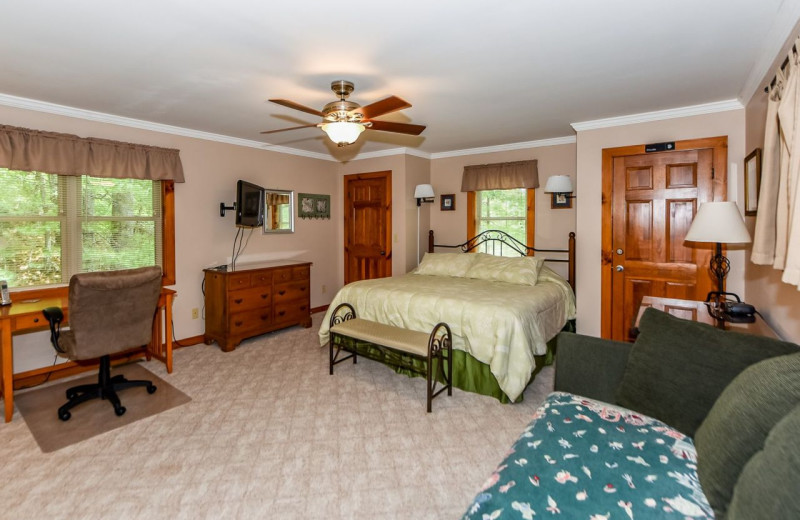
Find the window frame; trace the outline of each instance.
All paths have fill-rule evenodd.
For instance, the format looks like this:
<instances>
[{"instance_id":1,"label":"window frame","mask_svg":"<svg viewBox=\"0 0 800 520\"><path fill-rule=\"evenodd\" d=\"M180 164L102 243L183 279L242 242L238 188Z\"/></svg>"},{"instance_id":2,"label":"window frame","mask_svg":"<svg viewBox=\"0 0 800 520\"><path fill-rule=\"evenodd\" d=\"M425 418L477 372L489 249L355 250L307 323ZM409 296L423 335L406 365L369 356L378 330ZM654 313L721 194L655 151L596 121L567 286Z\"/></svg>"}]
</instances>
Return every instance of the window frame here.
<instances>
[{"instance_id":1,"label":"window frame","mask_svg":"<svg viewBox=\"0 0 800 520\"><path fill-rule=\"evenodd\" d=\"M162 287L176 284L175 249L175 231L174 180L160 180L162 208L162 224L160 232L162 239ZM10 293L24 295L25 299L66 297L68 293L68 284L56 284L51 286L31 289L23 287L9 287Z\"/></svg>"},{"instance_id":2,"label":"window frame","mask_svg":"<svg viewBox=\"0 0 800 520\"><path fill-rule=\"evenodd\" d=\"M534 248L535 228L535 188L528 188L526 191L526 244L529 248ZM467 240L476 236L478 227L477 206L477 191L469 191L467 194ZM528 252L529 257L533 255L533 250L531 249Z\"/></svg>"}]
</instances>

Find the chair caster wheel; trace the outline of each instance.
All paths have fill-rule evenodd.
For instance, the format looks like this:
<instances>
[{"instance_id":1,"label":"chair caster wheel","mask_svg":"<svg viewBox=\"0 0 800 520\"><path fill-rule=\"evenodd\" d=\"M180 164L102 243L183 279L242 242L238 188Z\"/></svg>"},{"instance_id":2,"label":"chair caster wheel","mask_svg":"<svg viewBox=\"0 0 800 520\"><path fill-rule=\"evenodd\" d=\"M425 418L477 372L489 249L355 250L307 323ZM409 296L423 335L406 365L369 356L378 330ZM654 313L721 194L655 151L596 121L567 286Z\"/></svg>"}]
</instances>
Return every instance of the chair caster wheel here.
<instances>
[{"instance_id":1,"label":"chair caster wheel","mask_svg":"<svg viewBox=\"0 0 800 520\"><path fill-rule=\"evenodd\" d=\"M63 421L68 421L71 417L71 413L68 411L59 411L58 414L59 419Z\"/></svg>"},{"instance_id":2,"label":"chair caster wheel","mask_svg":"<svg viewBox=\"0 0 800 520\"><path fill-rule=\"evenodd\" d=\"M115 409L115 413L117 416L121 416L125 414L126 410L127 409L123 406L120 406L116 407L115 405L114 411Z\"/></svg>"},{"instance_id":3,"label":"chair caster wheel","mask_svg":"<svg viewBox=\"0 0 800 520\"><path fill-rule=\"evenodd\" d=\"M155 385L151 384L146 387L148 394L152 394L156 392L157 388Z\"/></svg>"}]
</instances>

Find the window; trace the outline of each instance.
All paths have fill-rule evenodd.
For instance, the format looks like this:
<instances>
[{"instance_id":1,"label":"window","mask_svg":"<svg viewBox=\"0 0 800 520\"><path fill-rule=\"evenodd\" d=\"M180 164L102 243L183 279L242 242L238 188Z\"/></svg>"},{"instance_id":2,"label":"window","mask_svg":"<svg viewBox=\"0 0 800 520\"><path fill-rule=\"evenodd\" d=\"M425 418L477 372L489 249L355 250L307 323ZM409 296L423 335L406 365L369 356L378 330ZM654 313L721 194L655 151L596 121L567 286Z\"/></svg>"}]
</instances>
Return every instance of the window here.
<instances>
[{"instance_id":1,"label":"window","mask_svg":"<svg viewBox=\"0 0 800 520\"><path fill-rule=\"evenodd\" d=\"M67 283L72 275L79 272L130 268L159 264L165 272L165 283L174 283L174 234L172 182L59 175L11 170L0 168L0 250L0 279L6 279L11 287L43 286Z\"/></svg>"},{"instance_id":2,"label":"window","mask_svg":"<svg viewBox=\"0 0 800 520\"><path fill-rule=\"evenodd\" d=\"M534 189L519 188L502 190L485 190L468 192L468 237L472 237L486 230L499 230L507 233L524 244L533 247L535 223L534 212ZM509 255L517 253L505 251Z\"/></svg>"}]
</instances>

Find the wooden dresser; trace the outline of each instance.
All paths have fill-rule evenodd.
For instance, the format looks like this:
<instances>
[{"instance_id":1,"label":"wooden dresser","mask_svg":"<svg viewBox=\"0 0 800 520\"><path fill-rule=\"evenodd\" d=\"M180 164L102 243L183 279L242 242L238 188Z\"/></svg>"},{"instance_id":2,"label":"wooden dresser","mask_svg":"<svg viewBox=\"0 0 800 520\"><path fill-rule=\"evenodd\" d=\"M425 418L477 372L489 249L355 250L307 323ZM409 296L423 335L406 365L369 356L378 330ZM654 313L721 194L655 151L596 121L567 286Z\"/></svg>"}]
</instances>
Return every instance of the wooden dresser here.
<instances>
[{"instance_id":1,"label":"wooden dresser","mask_svg":"<svg viewBox=\"0 0 800 520\"><path fill-rule=\"evenodd\" d=\"M284 260L275 262L244 264L232 271L218 268L205 270L205 300L206 316L204 340L207 345L216 340L224 352L232 351L244 339L294 325L311 326L310 305L310 262Z\"/></svg>"}]
</instances>

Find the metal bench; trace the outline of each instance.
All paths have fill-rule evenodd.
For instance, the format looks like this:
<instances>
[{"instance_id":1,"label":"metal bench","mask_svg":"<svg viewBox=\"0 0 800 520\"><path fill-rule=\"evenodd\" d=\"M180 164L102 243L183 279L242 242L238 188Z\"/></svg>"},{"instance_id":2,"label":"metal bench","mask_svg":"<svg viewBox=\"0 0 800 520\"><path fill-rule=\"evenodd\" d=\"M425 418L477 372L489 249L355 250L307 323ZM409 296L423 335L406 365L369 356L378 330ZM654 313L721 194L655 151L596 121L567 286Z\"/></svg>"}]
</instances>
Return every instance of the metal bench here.
<instances>
[{"instance_id":1,"label":"metal bench","mask_svg":"<svg viewBox=\"0 0 800 520\"><path fill-rule=\"evenodd\" d=\"M432 399L445 390L452 396L452 336L449 326L445 323L438 323L429 334L357 318L353 307L345 302L336 307L330 318L330 336L329 341L330 359L329 366L330 374L333 375L334 365L352 358L355 365L357 361L357 352L336 341L337 336L345 337L370 343L380 348L390 349L404 354L425 360L425 372L420 372L410 363L402 366L427 377L427 413L432 412ZM433 374L433 359L437 359L438 374L444 382L442 388L436 389L437 379ZM350 352L346 357L338 358L341 351ZM444 368L445 360L447 365L446 374Z\"/></svg>"}]
</instances>

